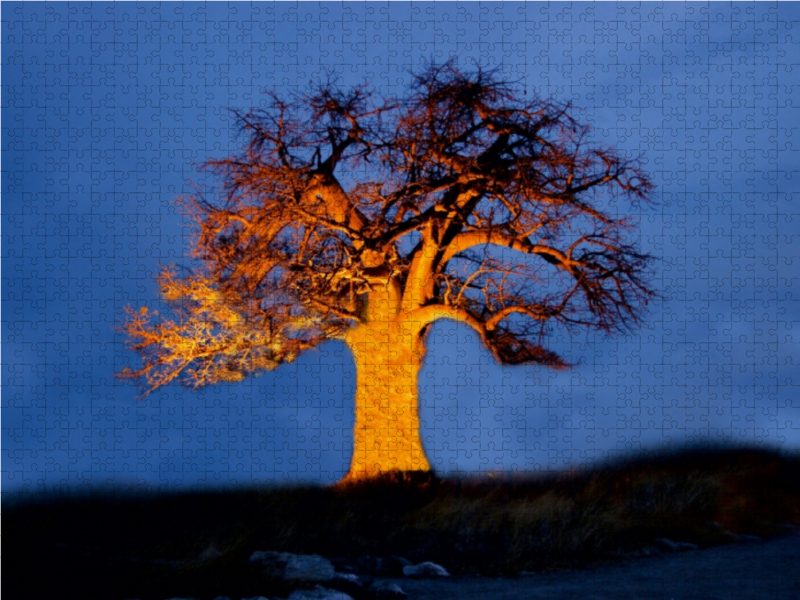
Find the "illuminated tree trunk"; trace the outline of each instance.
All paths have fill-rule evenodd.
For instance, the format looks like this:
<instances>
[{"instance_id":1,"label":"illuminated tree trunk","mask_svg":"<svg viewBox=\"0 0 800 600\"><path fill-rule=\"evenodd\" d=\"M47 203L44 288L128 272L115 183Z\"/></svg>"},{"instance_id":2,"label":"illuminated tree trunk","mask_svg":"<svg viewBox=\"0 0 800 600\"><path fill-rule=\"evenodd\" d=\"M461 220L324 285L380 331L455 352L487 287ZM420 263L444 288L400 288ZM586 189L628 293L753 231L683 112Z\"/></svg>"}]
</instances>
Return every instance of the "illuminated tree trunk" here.
<instances>
[{"instance_id":1,"label":"illuminated tree trunk","mask_svg":"<svg viewBox=\"0 0 800 600\"><path fill-rule=\"evenodd\" d=\"M355 358L356 374L354 448L350 469L345 480L361 479L394 470L430 470L420 435L418 395L418 376L425 352L424 336L420 334L418 324L398 321L383 321L371 319L348 333L347 342Z\"/></svg>"}]
</instances>

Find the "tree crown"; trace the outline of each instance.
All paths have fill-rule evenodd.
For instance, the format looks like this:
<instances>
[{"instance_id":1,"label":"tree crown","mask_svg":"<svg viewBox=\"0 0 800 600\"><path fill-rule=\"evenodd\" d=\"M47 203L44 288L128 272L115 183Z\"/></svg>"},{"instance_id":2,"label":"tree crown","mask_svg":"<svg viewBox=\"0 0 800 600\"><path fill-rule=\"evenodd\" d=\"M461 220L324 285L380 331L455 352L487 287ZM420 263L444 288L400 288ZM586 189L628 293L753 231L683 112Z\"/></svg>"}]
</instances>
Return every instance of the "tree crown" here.
<instances>
[{"instance_id":1,"label":"tree crown","mask_svg":"<svg viewBox=\"0 0 800 600\"><path fill-rule=\"evenodd\" d=\"M466 72L451 62L418 73L404 98L382 98L362 87L344 90L329 82L310 93L285 98L268 93L266 107L234 114L245 143L240 153L206 163L223 182L213 202L202 192L181 201L197 228L192 255L201 266L180 277L175 270L165 270L158 279L165 299L173 305L176 320L129 309L125 330L145 361L141 370L122 372L125 377L145 377L150 390L176 379L195 385L241 379L246 373L277 367L327 339L347 339L348 330L376 321L402 320L417 323L421 332L438 317L457 319L472 326L500 363L533 363L566 366L565 361L542 346L549 322L560 322L569 329L582 326L610 332L638 323L642 307L658 294L648 287L645 276L652 260L624 238L634 228L631 219L615 217L597 206L600 199L621 197L634 203L652 202L653 186L637 160L626 160L615 150L586 143L591 130L570 116L571 105L537 99L521 102L519 92L491 71Z\"/></svg>"}]
</instances>

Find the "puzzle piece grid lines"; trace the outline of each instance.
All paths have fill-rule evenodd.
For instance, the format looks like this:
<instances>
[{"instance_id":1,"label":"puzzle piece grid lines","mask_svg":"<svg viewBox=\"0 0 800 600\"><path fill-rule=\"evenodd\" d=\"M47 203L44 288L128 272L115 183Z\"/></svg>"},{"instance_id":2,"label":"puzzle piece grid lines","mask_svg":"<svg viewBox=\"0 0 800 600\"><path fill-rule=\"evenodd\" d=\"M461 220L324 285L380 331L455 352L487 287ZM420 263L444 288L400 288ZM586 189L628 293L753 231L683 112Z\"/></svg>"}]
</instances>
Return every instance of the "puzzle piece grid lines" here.
<instances>
[{"instance_id":1,"label":"puzzle piece grid lines","mask_svg":"<svg viewBox=\"0 0 800 600\"><path fill-rule=\"evenodd\" d=\"M637 215L642 249L660 258L656 287L668 293L633 334L611 338L554 330L549 347L582 366L563 373L540 367L498 367L470 329L442 320L433 328L419 385L423 441L433 467L442 472L533 471L587 466L621 452L706 440L800 448L798 341L798 212L797 87L800 5L793 3L632 4L448 3L332 4L2 3L2 491L30 493L103 484L162 487L241 486L256 481L336 481L346 472L352 447L354 364L345 346L332 342L269 375L193 392L172 386L137 402L133 386L114 380L113 373L137 360L115 330L125 305L161 307L154 279L160 264L187 262L190 233L173 200L206 181L195 165L238 149L226 107L248 108L264 102L261 90L300 91L333 68L348 86L368 80L385 94L401 91L425 58L499 67L530 94L573 101L576 119L593 125L595 138L634 155L642 152L657 187L657 210L617 208Z\"/></svg>"}]
</instances>

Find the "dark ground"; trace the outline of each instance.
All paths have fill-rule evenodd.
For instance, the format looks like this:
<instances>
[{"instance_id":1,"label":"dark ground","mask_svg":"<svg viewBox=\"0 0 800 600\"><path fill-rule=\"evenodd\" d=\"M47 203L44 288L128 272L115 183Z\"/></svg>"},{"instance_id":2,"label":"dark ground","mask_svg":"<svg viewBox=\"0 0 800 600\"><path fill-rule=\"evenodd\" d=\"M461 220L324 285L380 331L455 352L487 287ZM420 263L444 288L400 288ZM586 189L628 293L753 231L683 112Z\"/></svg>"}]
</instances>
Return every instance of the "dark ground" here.
<instances>
[{"instance_id":1,"label":"dark ground","mask_svg":"<svg viewBox=\"0 0 800 600\"><path fill-rule=\"evenodd\" d=\"M351 488L308 488L137 495L125 494L15 501L3 493L2 592L6 598L58 598L62 600L163 600L176 597L210 600L217 596L286 598L299 585L267 577L247 561L256 550L274 550L356 560L360 557L401 555L415 564L426 560L442 564L454 577L448 580L397 580L412 599L543 598L617 599L652 598L800 599L800 458L765 450L692 450L676 454L609 465L585 474L530 481L485 481L471 484L438 479L431 474L413 473ZM696 544L700 549L628 559L660 537ZM765 541L735 541L739 534L761 536ZM514 577L523 570L536 574ZM795 524L789 531L780 524Z\"/></svg>"},{"instance_id":2,"label":"dark ground","mask_svg":"<svg viewBox=\"0 0 800 600\"><path fill-rule=\"evenodd\" d=\"M762 542L753 542L633 559L618 565L609 565L586 569L537 574L520 577L465 577L446 579L404 580L396 579L389 580L401 586L413 600L641 600L800 600L800 528L789 536Z\"/></svg>"}]
</instances>

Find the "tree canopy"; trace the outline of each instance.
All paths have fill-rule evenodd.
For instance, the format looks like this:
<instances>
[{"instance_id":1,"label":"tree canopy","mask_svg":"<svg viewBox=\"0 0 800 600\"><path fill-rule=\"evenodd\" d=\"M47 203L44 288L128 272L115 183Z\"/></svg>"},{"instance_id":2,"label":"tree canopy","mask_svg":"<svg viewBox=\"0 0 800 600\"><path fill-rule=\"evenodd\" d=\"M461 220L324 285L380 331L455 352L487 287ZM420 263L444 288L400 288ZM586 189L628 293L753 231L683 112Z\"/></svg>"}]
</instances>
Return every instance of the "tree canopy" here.
<instances>
[{"instance_id":1,"label":"tree canopy","mask_svg":"<svg viewBox=\"0 0 800 600\"><path fill-rule=\"evenodd\" d=\"M451 62L422 70L402 97L383 97L365 86L346 89L329 82L290 98L267 92L263 107L234 113L243 143L240 153L207 162L221 185L180 200L196 227L192 256L198 266L183 273L166 268L158 279L164 297L172 306L171 314L129 309L124 329L144 360L141 369L124 371L121 376L145 379L149 391L176 379L193 386L240 379L249 373L273 368L330 339L345 339L348 331L370 321L395 319L418 324L422 330L441 317L469 324L501 364L541 363L561 368L569 363L545 347L549 325L559 322L570 331L580 327L612 332L637 324L648 301L658 295L646 283L653 258L640 252L630 237L634 221L601 208L602 200L652 203L653 187L638 158L628 160L615 150L590 142L590 128L571 117L571 104L526 97L515 85L501 80L497 71L465 71Z\"/></svg>"}]
</instances>

